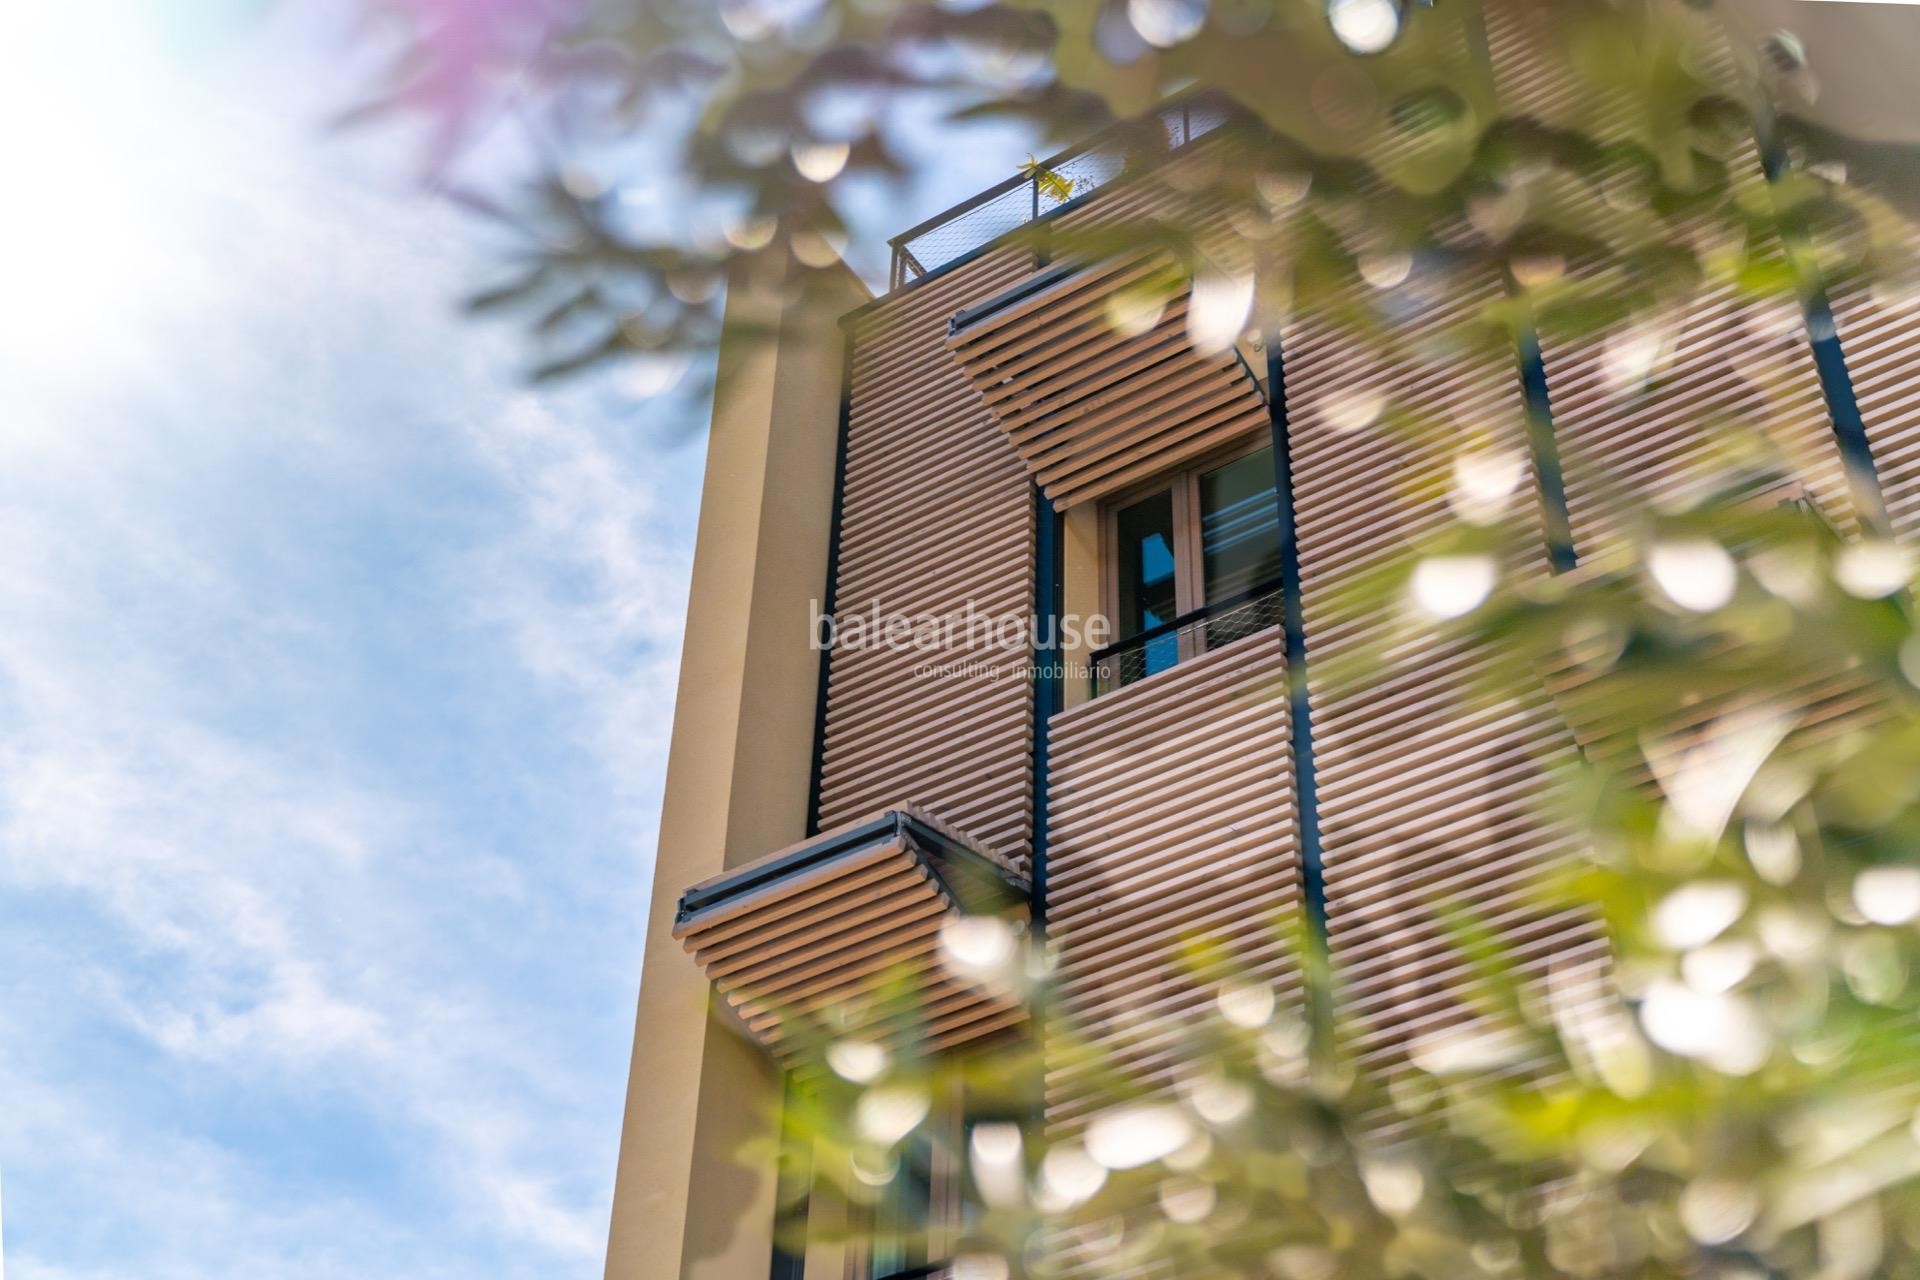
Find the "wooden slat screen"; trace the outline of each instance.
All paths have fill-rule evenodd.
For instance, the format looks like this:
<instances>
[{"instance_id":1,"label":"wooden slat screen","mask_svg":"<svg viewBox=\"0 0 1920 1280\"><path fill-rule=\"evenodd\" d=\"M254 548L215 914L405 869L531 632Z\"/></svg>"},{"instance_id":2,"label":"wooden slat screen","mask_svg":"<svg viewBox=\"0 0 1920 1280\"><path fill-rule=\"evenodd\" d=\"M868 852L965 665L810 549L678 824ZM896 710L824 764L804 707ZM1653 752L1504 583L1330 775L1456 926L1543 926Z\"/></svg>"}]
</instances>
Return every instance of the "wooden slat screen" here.
<instances>
[{"instance_id":1,"label":"wooden slat screen","mask_svg":"<svg viewBox=\"0 0 1920 1280\"><path fill-rule=\"evenodd\" d=\"M1874 460L1893 535L1910 545L1920 541L1920 395L1912 376L1916 353L1920 353L1920 290L1895 279L1866 284L1851 282L1831 290L1830 301L1835 327ZM1908 232L1906 252L1920 258L1920 229Z\"/></svg>"},{"instance_id":2,"label":"wooden slat screen","mask_svg":"<svg viewBox=\"0 0 1920 1280\"><path fill-rule=\"evenodd\" d=\"M1790 477L1748 500L1808 504L1846 533L1861 527L1799 305L1795 297L1746 298L1727 285L1709 285L1629 334L1618 329L1578 340L1542 339L1546 371L1576 546L1587 555L1630 535L1634 522L1659 506L1677 507L1730 473L1714 434L1719 427L1762 428L1783 459ZM1494 72L1505 109L1552 123L1573 123L1609 141L1629 137L1628 105L1584 87L1569 73L1550 8L1501 0L1486 9ZM1905 408L1893 369L1901 343L1884 332L1873 301L1858 291L1835 298L1835 310L1859 321L1866 360L1854 374L1870 436L1892 455L1890 506L1901 511L1895 522L1911 521L1913 462L1899 456ZM1800 686L1767 692L1800 708L1793 742L1815 741L1872 713L1853 680L1810 670ZM1574 693L1579 681L1562 680L1561 704L1590 752L1617 753L1604 717ZM1734 91L1737 84L1725 32L1704 16L1675 10L1676 19L1696 23L1706 72ZM1748 137L1726 159L1744 199L1765 208L1764 176L1757 144ZM1786 265L1778 229L1761 228L1745 247L1768 268ZM1676 714L1674 732L1698 726L1731 709L1718 700ZM1586 205L1597 224L1617 231L1625 214L1589 200ZM1588 280L1602 278L1592 264L1574 264L1574 274ZM1689 229L1699 244L1714 232L1705 224Z\"/></svg>"},{"instance_id":3,"label":"wooden slat screen","mask_svg":"<svg viewBox=\"0 0 1920 1280\"><path fill-rule=\"evenodd\" d=\"M1067 1037L1101 1049L1105 1068L1121 1070L1145 1087L1166 1087L1191 1067L1182 1029L1213 1002L1222 975L1275 982L1284 1005L1299 1003L1300 983L1295 951L1300 925L1299 855L1284 642L1279 628L1269 628L1103 698L1056 714L1051 721L1048 931L1059 955L1059 992ZM1071 1132L1103 1099L1078 1060L1049 1062L1046 1087L1047 1118L1053 1133ZM1232 960L1224 972L1189 971L1178 954L1182 944L1200 940L1223 946Z\"/></svg>"},{"instance_id":4,"label":"wooden slat screen","mask_svg":"<svg viewBox=\"0 0 1920 1280\"><path fill-rule=\"evenodd\" d=\"M1845 528L1855 525L1841 462L1796 303L1754 303L1717 288L1693 299L1668 319L1668 326L1641 340L1661 346L1660 364L1646 381L1619 364L1632 339L1618 333L1579 343L1542 342L1576 548L1584 556L1629 537L1636 519L1663 505L1681 506L1727 473L1728 456L1715 438L1716 427L1762 428L1821 508Z\"/></svg>"},{"instance_id":5,"label":"wooden slat screen","mask_svg":"<svg viewBox=\"0 0 1920 1280\"><path fill-rule=\"evenodd\" d=\"M1527 530L1525 559L1507 573L1544 574L1545 545L1528 457L1518 365L1508 350L1463 348L1458 337L1477 309L1500 296L1498 281L1444 278L1405 285L1386 335L1363 338L1321 313L1300 317L1284 331L1285 393L1293 466L1330 952L1336 978L1335 1007L1349 1047L1363 1062L1391 1070L1422 1035L1465 1022L1470 975L1440 912L1469 911L1507 935L1527 977L1541 978L1554 965L1576 962L1593 947L1588 931L1570 917L1544 918L1528 899L1539 874L1570 853L1571 841L1537 814L1544 764L1570 747L1541 685L1517 690L1492 703L1474 688L1486 660L1411 618L1400 602L1355 599L1355 588L1451 521L1446 481L1458 452L1498 453L1523 469L1512 501ZM1359 657L1363 675L1327 676ZM1344 301L1355 310L1378 304L1358 292Z\"/></svg>"},{"instance_id":6,"label":"wooden slat screen","mask_svg":"<svg viewBox=\"0 0 1920 1280\"><path fill-rule=\"evenodd\" d=\"M1716 432L1727 427L1762 430L1821 507L1845 529L1856 522L1799 303L1792 297L1744 298L1732 286L1709 282L1631 330L1618 327L1576 340L1543 333L1541 345L1576 548L1582 556L1615 545L1656 505L1682 505L1726 473L1727 458ZM1571 125L1602 142L1631 139L1634 122L1629 104L1580 80L1551 7L1500 0L1484 7L1494 75L1503 111L1555 125ZM1563 182L1554 191L1595 227L1618 235L1635 214ZM1754 203L1765 205L1764 182L1757 145L1748 138L1725 160ZM1709 57L1705 70L1731 83L1731 61L1722 36L1703 15L1686 16L1676 6L1675 20L1696 22ZM1769 266L1784 264L1784 249L1775 234L1759 234L1745 249ZM1573 261L1566 272L1579 283L1607 285L1613 279L1592 262ZM1662 232L1687 236L1704 249L1722 231L1706 223Z\"/></svg>"},{"instance_id":7,"label":"wooden slat screen","mask_svg":"<svg viewBox=\"0 0 1920 1280\"><path fill-rule=\"evenodd\" d=\"M1034 561L1034 503L1026 470L945 348L946 322L955 311L1025 279L1033 265L1023 248L996 251L882 303L855 321L850 410L838 555L837 616L905 615L1014 617L1031 626ZM902 796L1019 859L1030 850L1032 796L1032 681L1019 672L1031 653L1002 647L982 629L969 635L956 628L950 642L936 650L838 649L830 657L820 825L836 826ZM915 674L924 666L972 663L1001 672L1000 678Z\"/></svg>"}]
</instances>

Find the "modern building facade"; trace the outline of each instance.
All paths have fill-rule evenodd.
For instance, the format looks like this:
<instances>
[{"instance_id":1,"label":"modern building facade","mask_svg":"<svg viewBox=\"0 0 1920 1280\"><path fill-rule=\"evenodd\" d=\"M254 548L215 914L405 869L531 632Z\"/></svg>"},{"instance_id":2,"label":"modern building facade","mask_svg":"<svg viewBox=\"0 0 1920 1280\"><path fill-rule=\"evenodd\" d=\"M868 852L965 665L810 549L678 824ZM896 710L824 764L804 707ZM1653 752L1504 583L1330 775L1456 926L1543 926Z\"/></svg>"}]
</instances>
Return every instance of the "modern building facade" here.
<instances>
[{"instance_id":1,"label":"modern building facade","mask_svg":"<svg viewBox=\"0 0 1920 1280\"><path fill-rule=\"evenodd\" d=\"M1508 278L1390 265L1268 331L1208 335L1201 286L1148 308L1130 302L1150 259L1051 252L1081 229L1163 213L1206 230L1193 175L1240 163L1261 140L1221 104L1194 96L1159 111L1166 156L1143 168L1097 140L1048 163L1073 184L1064 200L1027 178L988 192L897 239L889 291L787 305L778 268L735 283L729 309L763 329L715 406L608 1264L609 1280L800 1275L817 1280L935 1273L939 1257L878 1259L826 1244L781 1260L773 1247L773 1168L739 1159L817 1052L796 1016L855 1007L882 983L916 1003L913 1023L866 1028L959 1053L1008 1035L1041 1035L1018 1005L942 965L956 918L1045 928L1067 1025L1148 1088L1180 1078L1182 1029L1215 995L1173 949L1200 939L1304 1011L1331 1000L1345 1050L1385 1072L1464 1019L1464 969L1432 904L1453 900L1497 926L1530 978L1593 972L1604 957L1581 920L1539 912L1525 886L1572 845L1538 810L1542 771L1579 745L1544 683L1471 698L1482 657L1364 590L1384 565L1455 518L1461 455L1511 473L1515 574L1564 573L1630 535L1634 518L1718 466L1702 422L1759 420L1798 470L1794 491L1842 531L1920 536L1920 421L1903 368L1920 316L1868 291L1808 288L1804 305L1702 290L1665 322L1668 341L1629 377L1619 334L1466 348L1438 339L1505 295ZM1543 118L1577 108L1541 70L1525 6L1490 6L1480 37L1501 98ZM1051 1065L1040 1085L1046 1127L1072 1133L1098 1101L1079 1062ZM1333 980L1323 992L1302 973L1299 940L1323 947ZM1377 663L1361 685L1323 675L1359 652ZM1218 274L1257 284L1223 231ZM1386 334L1355 332L1358 311L1387 316ZM1736 159L1765 190L1759 147ZM838 634L824 654L812 644L826 615ZM1064 626L1098 616L1109 634Z\"/></svg>"}]
</instances>

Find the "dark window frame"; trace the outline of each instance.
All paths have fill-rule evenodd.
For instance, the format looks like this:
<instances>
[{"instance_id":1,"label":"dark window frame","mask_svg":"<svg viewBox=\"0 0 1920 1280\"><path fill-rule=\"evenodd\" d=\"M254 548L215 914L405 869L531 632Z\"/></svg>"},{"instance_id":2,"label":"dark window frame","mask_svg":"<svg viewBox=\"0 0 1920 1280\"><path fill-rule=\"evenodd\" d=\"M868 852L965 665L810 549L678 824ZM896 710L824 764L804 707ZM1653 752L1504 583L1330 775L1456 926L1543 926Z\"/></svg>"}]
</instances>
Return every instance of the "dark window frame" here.
<instances>
[{"instance_id":1,"label":"dark window frame","mask_svg":"<svg viewBox=\"0 0 1920 1280\"><path fill-rule=\"evenodd\" d=\"M1116 629L1109 645L1124 645L1140 631L1124 634L1119 631L1121 597L1119 519L1120 511L1160 492L1172 490L1175 578L1175 617L1183 617L1205 606L1207 594L1204 569L1201 477L1224 466L1272 447L1270 432L1259 431L1101 499L1100 512L1100 559L1102 608ZM1175 666L1199 655L1201 638L1190 630L1178 634Z\"/></svg>"}]
</instances>

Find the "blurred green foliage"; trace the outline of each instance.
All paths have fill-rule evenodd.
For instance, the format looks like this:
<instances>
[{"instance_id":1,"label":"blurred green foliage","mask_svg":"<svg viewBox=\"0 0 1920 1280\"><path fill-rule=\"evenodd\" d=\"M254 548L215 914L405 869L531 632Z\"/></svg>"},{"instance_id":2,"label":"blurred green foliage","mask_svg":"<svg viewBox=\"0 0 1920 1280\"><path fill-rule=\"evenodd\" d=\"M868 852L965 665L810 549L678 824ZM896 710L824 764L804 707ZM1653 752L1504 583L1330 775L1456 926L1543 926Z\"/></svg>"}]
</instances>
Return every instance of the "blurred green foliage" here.
<instances>
[{"instance_id":1,"label":"blurred green foliage","mask_svg":"<svg viewBox=\"0 0 1920 1280\"><path fill-rule=\"evenodd\" d=\"M1743 288L1791 291L1803 283L1782 256L1736 251L1784 218L1832 285L1865 271L1908 271L1899 219L1882 199L1823 177L1823 160L1845 154L1859 171L1899 172L1900 148L1867 148L1776 117L1766 67L1725 40L1710 15L1660 0L1508 0L1539 32L1534 51L1554 92L1502 81L1490 71L1482 3L1411 4L1397 41L1375 57L1354 56L1334 38L1321 0L1075 0L1043 6L851 0L364 0L393 62L356 118L409 115L431 123L427 166L444 189L518 232L522 248L475 307L524 315L546 375L629 355L714 350L725 280L767 255L796 256L807 275L836 271L855 183L909 178L899 121L909 104L948 119L1016 118L1059 145L1108 129L1137 171L1167 151L1170 139L1150 110L1170 91L1200 88L1238 104L1258 142L1241 161L1190 181L1190 207L1215 209L1243 252L1260 257L1264 319L1354 276L1367 252L1428 253L1501 270L1516 262L1542 326L1592 327L1671 299L1740 257ZM466 150L503 120L526 122L545 158L529 186L487 191L462 182ZM1189 274L1212 267L1191 226L1161 218L1105 228L1088 254L1120 244L1161 246ZM669 217L637 217L621 195L624 175L640 163ZM1793 162L1772 186L1760 181L1753 140L1763 133ZM1576 257L1609 266L1579 283L1540 268Z\"/></svg>"},{"instance_id":2,"label":"blurred green foliage","mask_svg":"<svg viewBox=\"0 0 1920 1280\"><path fill-rule=\"evenodd\" d=\"M1546 573L1525 504L1480 492L1447 528L1350 587L1354 606L1399 618L1397 638L1439 631L1489 656L1480 698L1541 686L1568 728L1567 749L1542 765L1541 821L1576 835L1577 856L1542 869L1537 901L1605 935L1609 964L1546 985L1521 979L1497 929L1456 904L1436 903L1477 972L1470 1029L1422 1041L1389 1071L1358 1071L1315 1008L1331 979L1317 941L1297 937L1302 981L1272 990L1196 948L1192 981L1218 991L1218 1017L1180 1031L1196 1069L1177 1090L1149 1095L1082 1045L1052 1007L1044 947L1021 950L1003 979L1029 998L1047 1043L1005 1042L953 1061L887 1055L832 1018L809 1026L823 1063L785 1108L781 1158L808 1236L893 1258L952 1258L955 1276L1171 1274L1321 1280L1574 1276L1648 1280L1858 1280L1920 1274L1920 1047L1913 991L1920 946L1920 656L1909 561L1858 475L1850 513L1823 511L1800 490L1761 409L1745 421L1698 424L1713 441L1684 500L1640 513L1568 572ZM1392 47L1361 58L1335 40L1322 0L1070 0L1042 7L846 0L368 0L399 23L394 70L365 114L405 111L434 122L432 165L449 189L523 233L524 254L474 308L524 315L549 375L624 356L673 357L717 347L726 282L767 262L798 261L797 289L837 272L850 182L905 176L890 122L903 102L936 103L955 121L1017 116L1052 143L1112 129L1135 174L1166 174L1176 214L1055 233L1054 255L1162 254L1161 295L1222 272L1256 280L1246 326L1269 333L1312 313L1391 363L1406 342L1378 284L1413 272L1477 299L1442 336L1461 357L1512 360L1516 343L1648 336L1651 367L1662 330L1705 295L1790 306L1825 289L1915 293L1904 154L1782 119L1772 72L1695 7L1640 0L1514 0L1500 8L1538 38L1505 81L1489 69L1491 1L1412 6ZM462 191L461 151L504 104L541 120L555 153L531 190ZM1195 85L1243 109L1232 150L1176 167L1155 104ZM622 144L636 137L671 161L673 226L635 222L618 199ZM1104 1105L1082 1124L1042 1126L1037 1081L1075 1054L1092 1055ZM886 1205L936 1155L949 1212L931 1240ZM1452 472L1400 477L1409 499L1459 486L1458 457L1497 452L1495 423L1463 426ZM1337 687L1361 687L1392 659L1386 646L1318 668ZM1435 428L1413 404L1365 413L1371 429L1413 436ZM1079 192L1058 169L1031 156L1023 169L1057 203ZM1884 181L1845 184L1833 161Z\"/></svg>"},{"instance_id":3,"label":"blurred green foliage","mask_svg":"<svg viewBox=\"0 0 1920 1280\"><path fill-rule=\"evenodd\" d=\"M785 1151L815 1154L806 1217L814 1244L838 1231L862 1249L903 1229L867 1208L883 1198L906 1138L875 1122L871 1098L914 1098L912 1129L965 1178L945 1225L899 1252L958 1258L955 1276L1149 1275L1337 1278L1594 1277L1833 1280L1914 1274L1920 1262L1920 1038L1913 986L1920 949L1920 635L1911 616L1911 559L1887 541L1843 537L1814 513L1750 483L1648 519L1631 539L1569 574L1503 569L1480 603L1440 621L1408 594L1408 578L1430 555L1458 558L1453 531L1356 590L1404 615L1407 631L1448 631L1496 659L1472 697L1504 697L1545 673L1582 752L1564 754L1541 796L1544 819L1579 833L1579 855L1544 865L1532 892L1543 913L1567 910L1607 938L1608 964L1526 980L1497 926L1437 900L1476 976L1461 996L1478 1016L1420 1036L1403 1062L1364 1072L1345 1056L1345 1011L1317 1031L1300 981L1253 981L1212 948L1186 949L1190 981L1217 994L1210 1016L1173 1024L1145 1018L1135 1030L1143 1043L1176 1025L1189 1070L1177 1088L1148 1087L1053 1008L1045 946L1017 949L999 980L1026 992L1045 1038L999 1042L959 1059L867 1058L853 1080L825 1069L785 1117ZM1036 1081L1085 1058L1080 1089L1096 1101L1071 1122L1044 1124ZM839 1032L820 1026L822 1059L861 1042L862 1020ZM1324 981L1324 960L1311 936L1293 935L1302 973ZM1340 678L1364 683L1370 664L1359 661Z\"/></svg>"}]
</instances>

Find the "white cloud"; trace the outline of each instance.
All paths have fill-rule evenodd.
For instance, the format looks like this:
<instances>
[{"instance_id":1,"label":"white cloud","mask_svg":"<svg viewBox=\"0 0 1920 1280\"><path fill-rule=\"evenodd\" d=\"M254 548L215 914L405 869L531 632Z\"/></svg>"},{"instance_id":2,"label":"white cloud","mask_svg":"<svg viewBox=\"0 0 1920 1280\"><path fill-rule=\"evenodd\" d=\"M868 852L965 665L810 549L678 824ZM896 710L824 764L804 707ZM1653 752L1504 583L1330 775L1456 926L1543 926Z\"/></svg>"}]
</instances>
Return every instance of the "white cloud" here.
<instances>
[{"instance_id":1,"label":"white cloud","mask_svg":"<svg viewBox=\"0 0 1920 1280\"><path fill-rule=\"evenodd\" d=\"M573 695L583 709L599 756L622 780L656 779L664 766L668 721L661 711L671 707L686 595L687 545L661 539L659 532L690 508L689 494L671 489L642 453L652 447L644 438L631 438L624 450L561 419L534 397L522 395L472 433L472 445L496 470L525 511L525 524L516 542L491 548L479 558L475 574L489 585L480 605L485 617L508 628L528 669ZM654 815L648 811L643 824L650 837Z\"/></svg>"},{"instance_id":2,"label":"white cloud","mask_svg":"<svg viewBox=\"0 0 1920 1280\"><path fill-rule=\"evenodd\" d=\"M354 152L314 147L290 121L200 86L147 101L140 129L196 130L221 140L170 180L169 220L152 228L167 289L140 292L138 314L108 316L116 347L79 379L64 361L22 391L0 448L0 1140L12 1280L94 1277L591 1276L599 1271L691 529L692 455L662 453L588 389L536 395L510 383L507 350L450 315L474 263L450 214L356 181Z\"/></svg>"}]
</instances>

